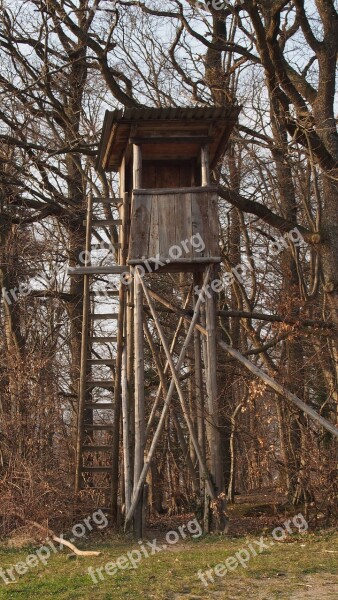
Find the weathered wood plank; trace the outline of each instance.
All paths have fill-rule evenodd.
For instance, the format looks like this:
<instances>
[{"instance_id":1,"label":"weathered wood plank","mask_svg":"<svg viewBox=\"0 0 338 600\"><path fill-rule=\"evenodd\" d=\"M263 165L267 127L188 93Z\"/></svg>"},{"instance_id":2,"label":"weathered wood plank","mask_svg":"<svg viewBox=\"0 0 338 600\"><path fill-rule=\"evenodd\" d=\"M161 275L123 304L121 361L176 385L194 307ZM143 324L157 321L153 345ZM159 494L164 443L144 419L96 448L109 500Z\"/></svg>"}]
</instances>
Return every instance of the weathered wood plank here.
<instances>
[{"instance_id":1,"label":"weathered wood plank","mask_svg":"<svg viewBox=\"0 0 338 600\"><path fill-rule=\"evenodd\" d=\"M68 268L67 274L71 276L82 275L91 276L89 275L107 274L118 275L128 271L128 267L126 266L112 265L114 266L104 266L82 267Z\"/></svg>"},{"instance_id":2,"label":"weathered wood plank","mask_svg":"<svg viewBox=\"0 0 338 600\"><path fill-rule=\"evenodd\" d=\"M159 230L159 252L161 257L169 258L169 251L175 239L175 207L174 196L169 199L165 196L158 196Z\"/></svg>"},{"instance_id":3,"label":"weathered wood plank","mask_svg":"<svg viewBox=\"0 0 338 600\"><path fill-rule=\"evenodd\" d=\"M215 188L207 188L190 189L168 189L164 194L162 189L151 192L140 190L134 193L132 216L130 247L128 262L134 264L142 260L160 256L163 262L202 262L209 257L211 262L219 262L219 234L217 195ZM191 246L191 237L199 234L205 245L205 249L198 251ZM173 245L180 246L182 253L178 250L169 254Z\"/></svg>"},{"instance_id":4,"label":"weathered wood plank","mask_svg":"<svg viewBox=\"0 0 338 600\"><path fill-rule=\"evenodd\" d=\"M152 195L151 214L150 231L149 240L148 253L148 257L152 258L156 257L159 253L160 249L159 242L159 214L158 199L157 195Z\"/></svg>"},{"instance_id":5,"label":"weathered wood plank","mask_svg":"<svg viewBox=\"0 0 338 600\"><path fill-rule=\"evenodd\" d=\"M142 154L141 147L137 145L134 144L133 149L133 189L137 189L142 187Z\"/></svg>"},{"instance_id":6,"label":"weathered wood plank","mask_svg":"<svg viewBox=\"0 0 338 600\"><path fill-rule=\"evenodd\" d=\"M151 161L144 161L143 163L142 184L143 188L147 190L150 189L154 188L154 189L158 187L157 184L157 171L155 167L155 163Z\"/></svg>"},{"instance_id":7,"label":"weathered wood plank","mask_svg":"<svg viewBox=\"0 0 338 600\"><path fill-rule=\"evenodd\" d=\"M139 144L149 144L149 140L153 144L168 145L168 138L171 138L170 142L176 144L189 143L207 144L213 140L209 136L205 135L197 136L199 135L180 134L174 137L165 133L165 136L156 135L144 137L131 137L130 140L132 143Z\"/></svg>"},{"instance_id":8,"label":"weathered wood plank","mask_svg":"<svg viewBox=\"0 0 338 600\"><path fill-rule=\"evenodd\" d=\"M201 209L201 205L203 207L204 202L204 198L199 195L192 193L191 197L192 215L192 235L194 236L198 234L203 240L205 244L207 242L204 238L204 222ZM195 259L206 256L206 251L198 252L193 248L193 255Z\"/></svg>"},{"instance_id":9,"label":"weathered wood plank","mask_svg":"<svg viewBox=\"0 0 338 600\"><path fill-rule=\"evenodd\" d=\"M201 176L202 186L207 188L210 184L210 179L209 158L209 149L207 144L201 147Z\"/></svg>"},{"instance_id":10,"label":"weathered wood plank","mask_svg":"<svg viewBox=\"0 0 338 600\"><path fill-rule=\"evenodd\" d=\"M130 244L129 249L129 259L140 259L144 256L147 256L149 236L149 230L151 211L151 196L144 196L140 197L136 192L133 198L133 202L131 224Z\"/></svg>"},{"instance_id":11,"label":"weathered wood plank","mask_svg":"<svg viewBox=\"0 0 338 600\"><path fill-rule=\"evenodd\" d=\"M92 221L92 225L93 227L100 228L108 226L116 226L121 225L122 221L119 219L101 219L99 220L94 220Z\"/></svg>"},{"instance_id":12,"label":"weathered wood plank","mask_svg":"<svg viewBox=\"0 0 338 600\"><path fill-rule=\"evenodd\" d=\"M192 256L191 245L189 241L185 244L185 242L191 238L191 194L186 193L184 194L177 194L174 201L175 207L175 237L172 243L179 247L181 254L177 254L177 258L188 260ZM185 250L188 249L188 252Z\"/></svg>"},{"instance_id":13,"label":"weathered wood plank","mask_svg":"<svg viewBox=\"0 0 338 600\"><path fill-rule=\"evenodd\" d=\"M162 256L158 256L156 260L149 260L149 265L153 264L158 266L159 262L165 263L169 272L180 272L181 269L174 269L176 263L182 265L188 263L186 258L175 259L175 261L169 264L168 257ZM190 258L189 261L196 266L208 263L216 263L220 262L220 257L201 256L198 253L198 256ZM134 260L130 260L129 263L132 267L133 266L141 263L139 259ZM172 266L174 268L168 268Z\"/></svg>"},{"instance_id":14,"label":"weathered wood plank","mask_svg":"<svg viewBox=\"0 0 338 600\"><path fill-rule=\"evenodd\" d=\"M219 218L218 207L217 194L208 192L208 209L209 231L209 254L216 257L220 255L219 240Z\"/></svg>"},{"instance_id":15,"label":"weathered wood plank","mask_svg":"<svg viewBox=\"0 0 338 600\"><path fill-rule=\"evenodd\" d=\"M154 189L156 188L148 189L141 189L137 190L137 196L154 194L161 195L170 195L170 194L174 195L178 193L192 193L197 195L199 194L203 195L207 192L217 192L217 188L214 186L210 186L206 187L187 187L179 188L181 187L173 188L166 188Z\"/></svg>"}]
</instances>

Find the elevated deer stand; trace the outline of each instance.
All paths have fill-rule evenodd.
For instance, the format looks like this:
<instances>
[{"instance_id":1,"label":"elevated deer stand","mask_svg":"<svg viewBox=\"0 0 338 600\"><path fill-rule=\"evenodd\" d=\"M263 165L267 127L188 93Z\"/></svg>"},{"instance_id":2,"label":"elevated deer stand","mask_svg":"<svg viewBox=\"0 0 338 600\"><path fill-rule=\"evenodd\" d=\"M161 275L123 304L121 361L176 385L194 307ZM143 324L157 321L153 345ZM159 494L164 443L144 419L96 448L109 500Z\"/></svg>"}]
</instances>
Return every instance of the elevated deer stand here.
<instances>
[{"instance_id":1,"label":"elevated deer stand","mask_svg":"<svg viewBox=\"0 0 338 600\"><path fill-rule=\"evenodd\" d=\"M112 447L112 468L115 479L117 467L120 473L119 495L125 507L125 527L133 520L135 536L143 537L145 516L146 478L169 412L173 418L194 490L205 493L220 521L218 527L224 528L223 476L218 417L216 335L216 300L210 286L220 260L219 241L218 200L216 188L212 184L210 174L225 152L227 141L238 115L238 108L129 109L106 113L98 159L99 169L119 172L120 190L118 267L126 264L121 284L114 387L114 440ZM178 350L177 341L184 322L180 319L172 343L167 339L155 303L160 302L170 312L172 307L152 289L153 273L185 273L192 286L183 308L193 302L191 321L185 332L185 338ZM147 339L159 379L159 388L147 423L145 416L145 370L144 343ZM195 364L193 380L196 415L191 415L191 408L182 388L182 369L190 343L192 344ZM79 413L78 473L79 489L83 488L80 475L86 470L83 460L83 441L86 427L83 416L87 401L84 396ZM145 305L152 318L152 330L157 332L166 361L164 369L158 356L145 315ZM179 398L180 414L171 409L174 391ZM120 458L119 450L120 415L122 424L123 450ZM197 468L187 450L190 443L197 461ZM116 479L113 485L115 511L118 483ZM198 286L199 294L191 292ZM179 358L174 359L174 347ZM84 356L83 367L87 364Z\"/></svg>"}]
</instances>

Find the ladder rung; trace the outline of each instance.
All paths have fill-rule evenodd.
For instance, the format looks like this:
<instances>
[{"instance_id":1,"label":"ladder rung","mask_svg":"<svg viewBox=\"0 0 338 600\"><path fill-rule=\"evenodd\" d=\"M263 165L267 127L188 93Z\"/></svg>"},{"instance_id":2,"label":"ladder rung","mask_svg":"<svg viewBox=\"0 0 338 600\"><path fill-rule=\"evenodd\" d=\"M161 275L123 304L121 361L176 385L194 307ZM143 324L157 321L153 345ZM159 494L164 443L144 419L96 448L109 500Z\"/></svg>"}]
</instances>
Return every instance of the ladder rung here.
<instances>
[{"instance_id":1,"label":"ladder rung","mask_svg":"<svg viewBox=\"0 0 338 600\"><path fill-rule=\"evenodd\" d=\"M114 320L118 319L118 313L111 313L105 314L101 313L103 314L92 314L90 315L90 319L95 321L108 320Z\"/></svg>"},{"instance_id":2,"label":"ladder rung","mask_svg":"<svg viewBox=\"0 0 338 600\"><path fill-rule=\"evenodd\" d=\"M99 219L97 220L93 220L91 224L92 224L92 227L98 228L110 226L118 226L122 224L122 220L120 219ZM84 221L83 225L86 225L86 222Z\"/></svg>"},{"instance_id":3,"label":"ladder rung","mask_svg":"<svg viewBox=\"0 0 338 600\"><path fill-rule=\"evenodd\" d=\"M96 203L115 204L119 204L123 203L123 199L121 198L116 198L98 197L93 197L92 201Z\"/></svg>"},{"instance_id":4,"label":"ladder rung","mask_svg":"<svg viewBox=\"0 0 338 600\"><path fill-rule=\"evenodd\" d=\"M87 383L89 388L98 387L106 388L109 389L114 387L114 383L113 381L103 380L95 380L93 381L88 381Z\"/></svg>"},{"instance_id":5,"label":"ladder rung","mask_svg":"<svg viewBox=\"0 0 338 600\"><path fill-rule=\"evenodd\" d=\"M85 424L84 426L84 430L87 431L111 431L114 429L114 425L112 424Z\"/></svg>"},{"instance_id":6,"label":"ladder rung","mask_svg":"<svg viewBox=\"0 0 338 600\"><path fill-rule=\"evenodd\" d=\"M113 248L121 249L122 245L121 243L111 243L103 242L100 244L91 244L91 249L94 250L110 250Z\"/></svg>"},{"instance_id":7,"label":"ladder rung","mask_svg":"<svg viewBox=\"0 0 338 600\"><path fill-rule=\"evenodd\" d=\"M110 359L88 359L87 362L90 365L96 366L97 365L109 366L113 366L116 364L116 360Z\"/></svg>"},{"instance_id":8,"label":"ladder rung","mask_svg":"<svg viewBox=\"0 0 338 600\"><path fill-rule=\"evenodd\" d=\"M96 473L103 472L111 472L113 467L111 466L104 466L92 467L88 467L82 466L81 470L83 471L81 472L98 472Z\"/></svg>"},{"instance_id":9,"label":"ladder rung","mask_svg":"<svg viewBox=\"0 0 338 600\"><path fill-rule=\"evenodd\" d=\"M110 274L122 274L129 271L129 268L126 266L120 266L117 265L113 266L100 266L82 267L68 268L68 275L89 275Z\"/></svg>"},{"instance_id":10,"label":"ladder rung","mask_svg":"<svg viewBox=\"0 0 338 600\"><path fill-rule=\"evenodd\" d=\"M89 403L85 404L85 409L105 410L113 410L114 408L113 404L111 403Z\"/></svg>"},{"instance_id":11,"label":"ladder rung","mask_svg":"<svg viewBox=\"0 0 338 600\"><path fill-rule=\"evenodd\" d=\"M108 452L112 451L112 445L94 445L88 446L90 445L86 446L83 446L82 449L83 452Z\"/></svg>"},{"instance_id":12,"label":"ladder rung","mask_svg":"<svg viewBox=\"0 0 338 600\"><path fill-rule=\"evenodd\" d=\"M94 337L90 338L91 342L94 343L116 343L117 341L117 337L115 336L111 336L113 337Z\"/></svg>"},{"instance_id":13,"label":"ladder rung","mask_svg":"<svg viewBox=\"0 0 338 600\"><path fill-rule=\"evenodd\" d=\"M105 296L114 297L118 297L119 295L119 290L95 290L97 291L92 291L90 292L90 296L99 297L104 298Z\"/></svg>"}]
</instances>

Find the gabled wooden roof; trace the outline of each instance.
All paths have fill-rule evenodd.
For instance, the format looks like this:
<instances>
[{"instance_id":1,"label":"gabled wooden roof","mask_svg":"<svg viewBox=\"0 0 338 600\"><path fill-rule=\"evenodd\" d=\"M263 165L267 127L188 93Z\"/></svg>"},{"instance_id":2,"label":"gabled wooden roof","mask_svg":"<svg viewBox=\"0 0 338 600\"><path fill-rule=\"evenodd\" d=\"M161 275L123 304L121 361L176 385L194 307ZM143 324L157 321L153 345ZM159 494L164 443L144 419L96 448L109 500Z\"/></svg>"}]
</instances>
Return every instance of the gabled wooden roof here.
<instances>
[{"instance_id":1,"label":"gabled wooden roof","mask_svg":"<svg viewBox=\"0 0 338 600\"><path fill-rule=\"evenodd\" d=\"M97 167L109 171L118 171L128 144L132 142L141 143L143 148L143 156L144 160L175 159L191 159L197 157L202 143L209 143L211 168L213 168L225 152L227 143L240 111L240 107L231 105L225 107L164 108L128 108L111 111L106 111L98 154Z\"/></svg>"}]
</instances>

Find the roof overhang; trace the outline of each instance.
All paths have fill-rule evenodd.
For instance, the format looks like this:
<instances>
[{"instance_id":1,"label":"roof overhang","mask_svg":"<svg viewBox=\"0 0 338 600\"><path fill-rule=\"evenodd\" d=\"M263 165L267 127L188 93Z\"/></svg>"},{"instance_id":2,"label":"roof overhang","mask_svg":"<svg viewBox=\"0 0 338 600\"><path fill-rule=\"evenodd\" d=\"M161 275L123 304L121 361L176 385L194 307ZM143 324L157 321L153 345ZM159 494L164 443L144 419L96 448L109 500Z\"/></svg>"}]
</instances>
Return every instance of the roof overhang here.
<instances>
[{"instance_id":1,"label":"roof overhang","mask_svg":"<svg viewBox=\"0 0 338 600\"><path fill-rule=\"evenodd\" d=\"M230 105L225 107L164 108L129 108L112 111L106 111L98 154L97 167L106 171L118 171L129 143L142 143L144 160L175 160L192 159L199 156L201 144L208 143L211 169L215 166L225 153L228 140L241 109L239 106Z\"/></svg>"}]
</instances>

